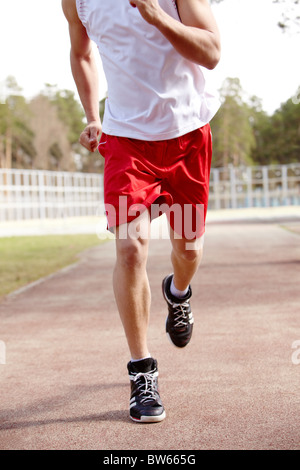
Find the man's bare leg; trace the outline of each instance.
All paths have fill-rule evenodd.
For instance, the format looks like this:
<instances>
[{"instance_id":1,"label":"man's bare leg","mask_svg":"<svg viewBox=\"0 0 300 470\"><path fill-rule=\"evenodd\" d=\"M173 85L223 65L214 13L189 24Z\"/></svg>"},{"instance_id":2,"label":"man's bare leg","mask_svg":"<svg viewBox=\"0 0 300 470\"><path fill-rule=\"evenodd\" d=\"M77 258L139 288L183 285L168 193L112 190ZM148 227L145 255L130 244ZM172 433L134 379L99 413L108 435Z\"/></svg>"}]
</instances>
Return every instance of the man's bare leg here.
<instances>
[{"instance_id":1,"label":"man's bare leg","mask_svg":"<svg viewBox=\"0 0 300 470\"><path fill-rule=\"evenodd\" d=\"M125 226L120 226L116 231L116 239L117 257L113 279L114 292L131 355L131 360L127 365L131 385L130 408L130 418L136 422L159 422L166 418L166 414L158 390L158 376L157 361L149 355L147 340L147 335L150 313L150 304L151 296L146 268L150 230L150 217L146 210L139 218Z\"/></svg>"},{"instance_id":2,"label":"man's bare leg","mask_svg":"<svg viewBox=\"0 0 300 470\"><path fill-rule=\"evenodd\" d=\"M168 305L168 314L166 322L166 332L169 338L174 345L181 348L185 347L190 341L192 336L194 319L190 303L192 292L190 284L198 268L202 258L203 238L192 242L185 239L180 239L174 235L174 233L171 229L170 234L172 245L172 250L171 259L173 267L173 273L165 277L162 284L163 295Z\"/></svg>"},{"instance_id":3,"label":"man's bare leg","mask_svg":"<svg viewBox=\"0 0 300 470\"><path fill-rule=\"evenodd\" d=\"M129 224L117 228L116 233L116 245L117 257L113 277L113 284L115 296L120 316L124 329L132 359L138 359L143 358L149 355L147 340L147 333L149 321L151 296L146 268L148 250L150 227L149 214L146 212Z\"/></svg>"},{"instance_id":4,"label":"man's bare leg","mask_svg":"<svg viewBox=\"0 0 300 470\"><path fill-rule=\"evenodd\" d=\"M183 238L177 238L172 229L170 229L170 237L172 244L171 262L172 261L174 275L173 279L175 287L180 291L186 290L197 271L202 260L203 252L204 235L200 238L192 242Z\"/></svg>"}]
</instances>

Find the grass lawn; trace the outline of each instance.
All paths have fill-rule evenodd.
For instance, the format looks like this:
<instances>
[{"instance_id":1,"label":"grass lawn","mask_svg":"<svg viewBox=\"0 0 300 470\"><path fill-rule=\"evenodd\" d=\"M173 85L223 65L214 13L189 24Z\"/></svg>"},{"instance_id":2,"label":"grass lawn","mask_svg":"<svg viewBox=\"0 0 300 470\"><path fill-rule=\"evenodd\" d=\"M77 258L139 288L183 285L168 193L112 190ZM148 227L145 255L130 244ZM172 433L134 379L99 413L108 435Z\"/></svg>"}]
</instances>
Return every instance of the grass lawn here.
<instances>
[{"instance_id":1,"label":"grass lawn","mask_svg":"<svg viewBox=\"0 0 300 470\"><path fill-rule=\"evenodd\" d=\"M34 236L28 236L0 238L0 298L5 295L27 284L57 271L75 262L79 253L88 248L98 245L103 242L96 235L68 235Z\"/></svg>"}]
</instances>

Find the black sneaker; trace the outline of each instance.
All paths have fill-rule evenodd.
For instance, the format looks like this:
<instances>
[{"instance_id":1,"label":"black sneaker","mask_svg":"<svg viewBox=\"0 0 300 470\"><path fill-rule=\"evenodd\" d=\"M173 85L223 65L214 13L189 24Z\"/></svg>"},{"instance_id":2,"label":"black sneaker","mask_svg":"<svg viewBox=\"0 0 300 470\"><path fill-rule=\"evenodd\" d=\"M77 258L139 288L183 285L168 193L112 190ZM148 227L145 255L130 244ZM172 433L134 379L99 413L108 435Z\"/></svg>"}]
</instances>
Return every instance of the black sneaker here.
<instances>
[{"instance_id":1,"label":"black sneaker","mask_svg":"<svg viewBox=\"0 0 300 470\"><path fill-rule=\"evenodd\" d=\"M131 385L130 412L130 417L134 422L149 423L162 421L166 416L166 414L158 392L158 378L157 361L151 357L137 362L129 362L127 366Z\"/></svg>"},{"instance_id":2,"label":"black sneaker","mask_svg":"<svg viewBox=\"0 0 300 470\"><path fill-rule=\"evenodd\" d=\"M190 341L192 334L194 320L190 304L190 299L192 294L192 290L190 285L187 295L183 298L179 299L171 294L170 289L173 274L172 274L164 278L162 286L163 295L168 305L169 313L166 322L166 332L171 342L176 346L181 348L186 346Z\"/></svg>"}]
</instances>

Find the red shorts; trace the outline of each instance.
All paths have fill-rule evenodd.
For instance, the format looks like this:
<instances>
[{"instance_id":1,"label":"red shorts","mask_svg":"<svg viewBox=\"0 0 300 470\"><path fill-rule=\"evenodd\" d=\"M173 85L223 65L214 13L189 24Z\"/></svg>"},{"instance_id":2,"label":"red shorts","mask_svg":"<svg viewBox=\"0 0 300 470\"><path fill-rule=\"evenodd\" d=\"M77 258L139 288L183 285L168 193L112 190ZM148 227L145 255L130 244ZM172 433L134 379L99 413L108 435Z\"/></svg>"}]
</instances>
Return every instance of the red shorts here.
<instances>
[{"instance_id":1,"label":"red shorts","mask_svg":"<svg viewBox=\"0 0 300 470\"><path fill-rule=\"evenodd\" d=\"M109 230L133 220L145 210L149 211L151 220L165 212L172 228L178 235L189 240L199 238L204 233L209 191L209 181L212 152L212 143L210 125L208 124L203 127L177 138L160 141L146 141L102 134L98 150L105 159L104 178L104 200Z\"/></svg>"}]
</instances>

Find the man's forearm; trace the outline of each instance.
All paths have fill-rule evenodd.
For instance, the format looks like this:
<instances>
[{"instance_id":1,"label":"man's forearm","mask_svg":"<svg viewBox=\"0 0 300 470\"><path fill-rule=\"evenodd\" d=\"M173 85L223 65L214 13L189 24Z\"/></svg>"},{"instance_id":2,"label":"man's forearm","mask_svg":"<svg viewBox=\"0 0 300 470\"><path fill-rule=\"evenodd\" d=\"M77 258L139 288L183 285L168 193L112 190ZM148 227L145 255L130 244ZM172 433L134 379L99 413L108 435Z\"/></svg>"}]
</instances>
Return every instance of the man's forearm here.
<instances>
[{"instance_id":1,"label":"man's forearm","mask_svg":"<svg viewBox=\"0 0 300 470\"><path fill-rule=\"evenodd\" d=\"M218 29L207 0L177 0L178 9L181 17L181 22L172 17L160 7L158 0L129 0L131 5L138 8L143 18L159 30L173 46L178 52L182 56L191 61L210 69L214 68L217 64L220 58L220 41Z\"/></svg>"},{"instance_id":2,"label":"man's forearm","mask_svg":"<svg viewBox=\"0 0 300 470\"><path fill-rule=\"evenodd\" d=\"M218 43L218 38L216 38L214 33L209 31L190 26L187 26L172 18L163 11L162 11L154 24L157 28L171 43L178 53L187 59L212 70L218 63L220 54Z\"/></svg>"},{"instance_id":3,"label":"man's forearm","mask_svg":"<svg viewBox=\"0 0 300 470\"><path fill-rule=\"evenodd\" d=\"M92 53L84 57L74 54L71 49L71 66L74 79L76 84L80 99L86 115L87 121L89 123L93 121L100 121L99 112L99 97L98 74L96 65Z\"/></svg>"}]
</instances>

